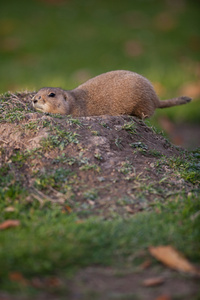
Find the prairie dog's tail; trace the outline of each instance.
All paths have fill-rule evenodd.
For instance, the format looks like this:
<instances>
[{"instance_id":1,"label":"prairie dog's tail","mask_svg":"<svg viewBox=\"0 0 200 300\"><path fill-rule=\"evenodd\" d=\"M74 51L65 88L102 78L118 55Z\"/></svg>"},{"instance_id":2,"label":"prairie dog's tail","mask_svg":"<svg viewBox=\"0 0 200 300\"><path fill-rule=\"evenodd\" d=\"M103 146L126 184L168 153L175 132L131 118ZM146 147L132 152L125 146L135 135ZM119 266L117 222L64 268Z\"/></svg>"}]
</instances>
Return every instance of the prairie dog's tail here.
<instances>
[{"instance_id":1,"label":"prairie dog's tail","mask_svg":"<svg viewBox=\"0 0 200 300\"><path fill-rule=\"evenodd\" d=\"M173 106L185 104L191 101L192 99L189 97L185 96L181 96L181 97L174 98L166 100L159 101L159 105L158 108L167 108Z\"/></svg>"}]
</instances>

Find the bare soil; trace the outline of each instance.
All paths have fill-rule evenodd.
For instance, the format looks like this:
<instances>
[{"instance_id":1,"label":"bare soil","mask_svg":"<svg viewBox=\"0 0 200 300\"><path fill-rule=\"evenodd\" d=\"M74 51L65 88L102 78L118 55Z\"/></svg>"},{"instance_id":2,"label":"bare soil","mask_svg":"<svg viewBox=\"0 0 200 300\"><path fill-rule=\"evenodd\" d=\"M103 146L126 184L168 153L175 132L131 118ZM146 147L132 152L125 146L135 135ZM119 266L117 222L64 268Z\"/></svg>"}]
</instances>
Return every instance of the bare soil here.
<instances>
[{"instance_id":1,"label":"bare soil","mask_svg":"<svg viewBox=\"0 0 200 300\"><path fill-rule=\"evenodd\" d=\"M190 280L182 275L182 276L170 270L159 267L144 270L130 271L114 270L110 268L102 269L104 268L88 268L78 273L75 280L72 283L72 289L71 300L84 299L96 299L100 300L109 299L133 299L152 300L161 299L165 300L172 299L193 299L199 290L199 280ZM145 282L150 279L158 284L148 286L145 286Z\"/></svg>"}]
</instances>

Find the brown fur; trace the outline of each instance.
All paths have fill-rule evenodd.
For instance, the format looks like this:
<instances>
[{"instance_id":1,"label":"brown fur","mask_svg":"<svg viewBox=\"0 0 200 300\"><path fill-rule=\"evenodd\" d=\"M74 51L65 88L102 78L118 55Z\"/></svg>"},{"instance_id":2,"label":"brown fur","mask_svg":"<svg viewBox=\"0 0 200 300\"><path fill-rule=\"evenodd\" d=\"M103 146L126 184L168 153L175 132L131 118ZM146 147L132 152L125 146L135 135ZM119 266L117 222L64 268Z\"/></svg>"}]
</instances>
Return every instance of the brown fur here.
<instances>
[{"instance_id":1,"label":"brown fur","mask_svg":"<svg viewBox=\"0 0 200 300\"><path fill-rule=\"evenodd\" d=\"M134 72L119 70L121 71L113 71L102 74L87 81L73 90L68 90L68 91L58 88L44 88L40 89L33 99L33 107L43 112L66 114L70 114L75 117L82 116L113 115L132 115L142 119L151 116L154 112L156 108L161 108L170 107L176 105L184 104L191 101L191 98L187 97L180 97L162 101L160 101L154 90L153 85L144 77ZM55 93L54 97L48 96L52 93Z\"/></svg>"}]
</instances>

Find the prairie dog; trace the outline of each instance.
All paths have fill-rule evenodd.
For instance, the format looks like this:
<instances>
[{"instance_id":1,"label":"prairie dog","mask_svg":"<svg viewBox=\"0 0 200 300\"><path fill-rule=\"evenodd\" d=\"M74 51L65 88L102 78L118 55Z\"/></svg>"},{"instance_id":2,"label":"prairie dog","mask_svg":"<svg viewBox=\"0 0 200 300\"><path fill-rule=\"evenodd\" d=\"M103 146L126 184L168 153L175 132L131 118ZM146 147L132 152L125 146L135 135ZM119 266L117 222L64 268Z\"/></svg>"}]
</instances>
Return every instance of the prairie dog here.
<instances>
[{"instance_id":1,"label":"prairie dog","mask_svg":"<svg viewBox=\"0 0 200 300\"><path fill-rule=\"evenodd\" d=\"M184 96L166 100L160 101L150 81L144 77L136 73L130 71L118 70L104 73L89 80L72 90L64 90L60 88L44 87L39 90L32 100L33 107L38 110L48 113L57 113L65 115L71 115L75 117L88 116L111 115L132 115L142 119L149 117L153 114L156 108L165 108L177 105L185 104L191 101L191 98Z\"/></svg>"}]
</instances>

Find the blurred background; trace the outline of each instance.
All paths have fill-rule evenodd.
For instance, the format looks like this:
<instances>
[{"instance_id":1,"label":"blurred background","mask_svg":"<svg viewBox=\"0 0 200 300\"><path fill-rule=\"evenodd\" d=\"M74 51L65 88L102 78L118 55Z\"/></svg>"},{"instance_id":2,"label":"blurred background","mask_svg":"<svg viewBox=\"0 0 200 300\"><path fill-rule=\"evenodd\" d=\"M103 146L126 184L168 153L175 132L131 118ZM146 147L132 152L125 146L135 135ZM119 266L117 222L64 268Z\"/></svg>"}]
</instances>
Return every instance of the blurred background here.
<instances>
[{"instance_id":1,"label":"blurred background","mask_svg":"<svg viewBox=\"0 0 200 300\"><path fill-rule=\"evenodd\" d=\"M137 72L148 78L153 84L160 98L165 99L176 96L185 95L192 97L194 101L187 105L156 111L154 117L147 121L147 124L163 130L174 144L183 146L191 149L200 146L200 2L196 0L94 0L17 0L1 1L0 0L0 93L29 90L34 91L45 86L53 86L71 89L90 78L104 72L119 69L125 69Z\"/></svg>"}]
</instances>

